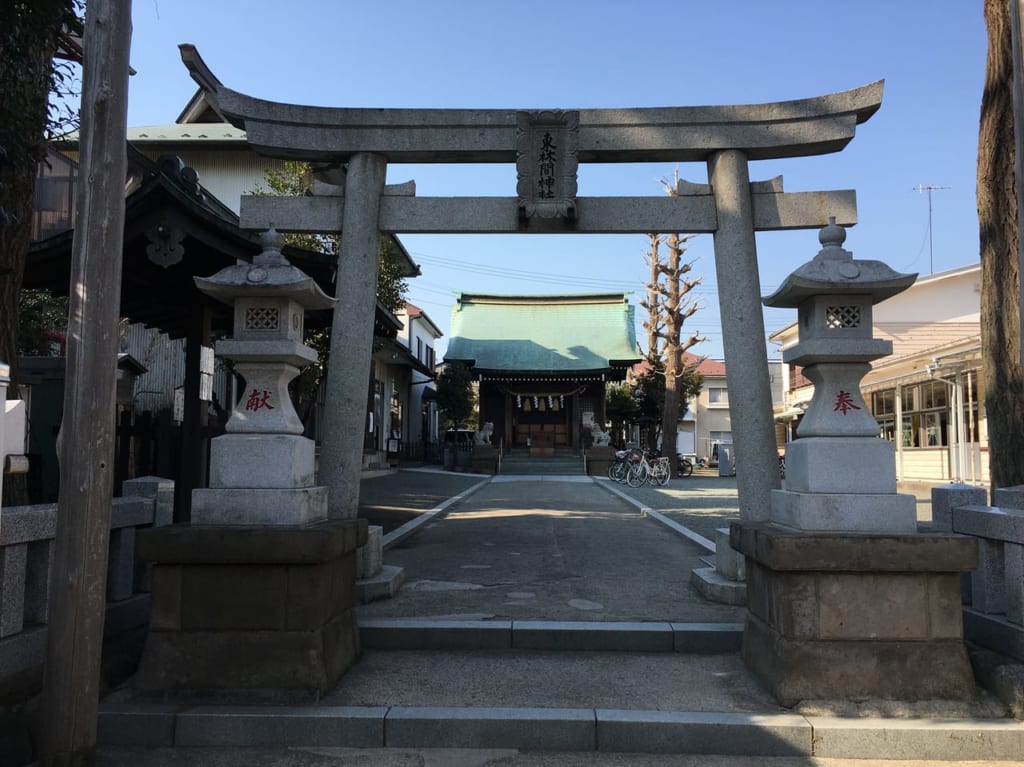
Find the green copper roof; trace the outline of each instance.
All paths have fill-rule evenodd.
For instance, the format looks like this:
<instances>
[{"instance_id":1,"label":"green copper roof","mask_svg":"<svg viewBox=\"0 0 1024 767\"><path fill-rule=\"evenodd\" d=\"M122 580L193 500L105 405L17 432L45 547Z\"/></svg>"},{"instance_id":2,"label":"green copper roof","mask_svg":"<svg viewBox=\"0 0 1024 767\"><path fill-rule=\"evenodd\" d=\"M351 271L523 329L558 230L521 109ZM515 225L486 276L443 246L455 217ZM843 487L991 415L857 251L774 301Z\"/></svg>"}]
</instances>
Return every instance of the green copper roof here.
<instances>
[{"instance_id":1,"label":"green copper roof","mask_svg":"<svg viewBox=\"0 0 1024 767\"><path fill-rule=\"evenodd\" d=\"M634 308L628 303L627 294L504 295L460 293L452 312L450 339L445 359L471 361L476 371L544 372L601 371L617 366L633 364L640 359L635 333Z\"/></svg>"}]
</instances>

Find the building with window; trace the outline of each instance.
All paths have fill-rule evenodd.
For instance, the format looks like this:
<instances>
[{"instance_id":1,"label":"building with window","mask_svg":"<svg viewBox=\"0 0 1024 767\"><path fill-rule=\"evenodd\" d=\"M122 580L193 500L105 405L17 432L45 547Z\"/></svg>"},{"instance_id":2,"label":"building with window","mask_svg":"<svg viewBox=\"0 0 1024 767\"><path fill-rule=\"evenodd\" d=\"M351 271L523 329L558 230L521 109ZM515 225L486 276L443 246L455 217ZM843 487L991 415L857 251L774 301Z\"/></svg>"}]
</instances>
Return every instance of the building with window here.
<instances>
[{"instance_id":1,"label":"building with window","mask_svg":"<svg viewBox=\"0 0 1024 767\"><path fill-rule=\"evenodd\" d=\"M988 479L988 440L983 403L984 383L981 372L980 319L981 266L976 264L920 278L908 289L874 307L874 336L893 342L893 355L875 362L861 383L865 400L879 424L879 437L895 442L897 478L908 481L987 483ZM790 438L799 438L799 423L814 388L799 370L789 365L784 371L786 382L784 403L776 409L776 420ZM771 334L770 340L785 348L797 341L796 323Z\"/></svg>"},{"instance_id":2,"label":"building with window","mask_svg":"<svg viewBox=\"0 0 1024 767\"><path fill-rule=\"evenodd\" d=\"M409 366L411 377L408 388L407 416L404 420L402 436L406 446L404 452L409 455L419 452L425 455L429 453L428 447L436 444L439 438L439 420L436 399L435 376L436 361L435 356L435 344L443 336L442 332L426 313L418 307L408 303L396 315L403 325L397 337L405 344L411 359Z\"/></svg>"}]
</instances>

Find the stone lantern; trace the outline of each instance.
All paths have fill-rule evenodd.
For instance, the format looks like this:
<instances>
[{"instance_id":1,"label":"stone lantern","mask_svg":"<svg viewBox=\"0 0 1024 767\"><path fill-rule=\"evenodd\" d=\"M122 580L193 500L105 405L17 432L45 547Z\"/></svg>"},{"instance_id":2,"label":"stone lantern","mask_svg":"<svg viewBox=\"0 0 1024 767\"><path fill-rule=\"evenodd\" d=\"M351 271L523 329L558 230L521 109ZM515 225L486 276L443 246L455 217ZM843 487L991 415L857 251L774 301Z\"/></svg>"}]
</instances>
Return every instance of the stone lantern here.
<instances>
[{"instance_id":1,"label":"stone lantern","mask_svg":"<svg viewBox=\"0 0 1024 767\"><path fill-rule=\"evenodd\" d=\"M245 380L245 388L225 427L226 433L211 442L210 487L193 492L192 524L306 524L327 518L327 488L314 485L315 462L314 441L303 436L303 427L289 396L288 385L303 367L318 360L314 350L303 344L304 316L306 309L325 309L334 306L334 300L323 293L313 280L282 257L280 236L274 230L263 236L265 250L250 264L235 264L208 278L195 278L199 290L234 307L235 337L216 343L216 353L234 363L234 370Z\"/></svg>"},{"instance_id":2,"label":"stone lantern","mask_svg":"<svg viewBox=\"0 0 1024 767\"><path fill-rule=\"evenodd\" d=\"M302 343L305 309L330 308L334 303L312 280L282 257L277 233L264 235L265 250L250 264L236 264L196 283L201 291L234 306L235 336L217 344L217 352L233 362L246 387L226 426L227 433L211 441L210 487L193 492L192 523L140 530L136 549L139 557L153 563L151 617L145 648L132 684L139 691L191 690L226 695L229 690L256 690L316 700L332 688L360 651L355 608L356 551L367 541L366 520L327 518L327 488L314 486L314 450L291 403L287 387L301 367L316 360L315 352Z\"/></svg>"},{"instance_id":3,"label":"stone lantern","mask_svg":"<svg viewBox=\"0 0 1024 767\"><path fill-rule=\"evenodd\" d=\"M913 496L897 494L893 443L878 438L879 426L861 396L860 383L871 367L870 362L893 353L891 342L872 337L872 305L903 291L913 283L917 274L898 274L881 261L855 260L850 252L841 248L847 233L832 220L819 234L822 250L787 277L780 288L763 302L768 306L797 308L799 343L783 352L783 362L801 366L804 374L814 385L813 398L797 430L797 439L787 446L785 490L773 491L770 520L803 530L829 530L914 532L916 528L916 503Z\"/></svg>"},{"instance_id":4,"label":"stone lantern","mask_svg":"<svg viewBox=\"0 0 1024 767\"><path fill-rule=\"evenodd\" d=\"M742 648L743 661L784 706L810 699L886 698L902 700L969 699L975 695L972 672L962 637L960 577L977 566L976 542L969 537L917 530L915 498L897 493L893 444L878 437L878 427L860 393L860 382L874 360L891 353L891 343L872 338L872 306L908 287L917 275L898 274L881 262L856 260L842 247L846 232L832 222L820 231L821 252L791 274L765 304L798 309L799 341L782 356L785 362L802 366L815 387L812 401L787 451L785 489L772 491L768 521L731 523L730 546L744 556L747 584L747 611Z\"/></svg>"}]
</instances>

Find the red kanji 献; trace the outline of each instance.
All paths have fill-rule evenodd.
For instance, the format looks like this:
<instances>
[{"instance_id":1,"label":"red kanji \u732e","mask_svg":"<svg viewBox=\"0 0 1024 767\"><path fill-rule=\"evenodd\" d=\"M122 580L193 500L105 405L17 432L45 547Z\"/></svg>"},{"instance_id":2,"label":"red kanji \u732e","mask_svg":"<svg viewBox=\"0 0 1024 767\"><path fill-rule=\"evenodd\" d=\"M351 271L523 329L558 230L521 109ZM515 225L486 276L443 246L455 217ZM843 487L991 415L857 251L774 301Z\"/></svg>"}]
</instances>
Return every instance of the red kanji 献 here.
<instances>
[{"instance_id":1,"label":"red kanji \u732e","mask_svg":"<svg viewBox=\"0 0 1024 767\"><path fill-rule=\"evenodd\" d=\"M245 410L250 411L257 411L263 408L270 409L274 409L274 406L269 403L270 392L264 389L261 394L257 389L253 389L246 401Z\"/></svg>"}]
</instances>

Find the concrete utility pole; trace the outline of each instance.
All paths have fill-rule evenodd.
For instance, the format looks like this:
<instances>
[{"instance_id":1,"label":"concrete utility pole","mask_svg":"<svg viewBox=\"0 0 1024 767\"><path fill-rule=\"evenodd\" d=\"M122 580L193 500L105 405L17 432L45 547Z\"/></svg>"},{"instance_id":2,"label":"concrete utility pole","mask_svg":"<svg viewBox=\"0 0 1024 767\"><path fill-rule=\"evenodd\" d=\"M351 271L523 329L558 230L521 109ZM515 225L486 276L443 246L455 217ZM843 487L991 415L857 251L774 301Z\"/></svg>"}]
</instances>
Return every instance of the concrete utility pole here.
<instances>
[{"instance_id":1,"label":"concrete utility pole","mask_svg":"<svg viewBox=\"0 0 1024 767\"><path fill-rule=\"evenodd\" d=\"M43 688L38 715L40 764L48 767L94 764L114 463L116 368L125 205L127 95L131 30L131 3L126 0L89 0L85 22L80 151L82 171L78 183L78 214L73 244L64 411L59 443L61 481L49 603L49 628Z\"/></svg>"}]
</instances>

